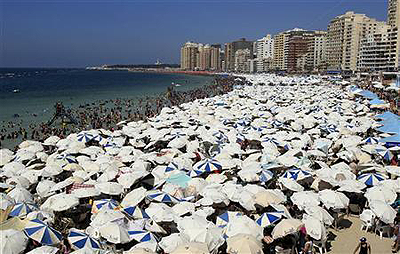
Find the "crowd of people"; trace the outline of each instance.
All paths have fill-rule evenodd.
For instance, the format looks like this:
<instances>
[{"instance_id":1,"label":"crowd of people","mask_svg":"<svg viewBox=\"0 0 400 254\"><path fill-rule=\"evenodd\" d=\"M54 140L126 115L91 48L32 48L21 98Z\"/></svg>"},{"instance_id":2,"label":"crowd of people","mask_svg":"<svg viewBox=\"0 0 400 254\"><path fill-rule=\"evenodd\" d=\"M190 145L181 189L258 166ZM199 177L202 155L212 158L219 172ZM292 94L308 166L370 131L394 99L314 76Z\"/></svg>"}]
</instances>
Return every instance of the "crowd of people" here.
<instances>
[{"instance_id":1,"label":"crowd of people","mask_svg":"<svg viewBox=\"0 0 400 254\"><path fill-rule=\"evenodd\" d=\"M0 130L0 147L3 147L5 143L13 145L19 144L21 141L29 139L42 141L49 137L54 135L63 138L71 133L83 130L103 128L113 130L116 128L116 124L124 120L129 121L138 121L153 117L160 113L161 109L165 107L177 106L183 103L195 100L214 96L232 91L234 85L238 84L239 80L231 77L216 76L213 84L185 91L178 91L172 86L168 87L166 92L153 96L148 96L136 99L128 98L111 99L103 101L98 101L81 105L77 108L67 109L63 107L62 103L56 103L53 119L46 122L36 123L32 123L25 127L23 120L5 122Z\"/></svg>"},{"instance_id":2,"label":"crowd of people","mask_svg":"<svg viewBox=\"0 0 400 254\"><path fill-rule=\"evenodd\" d=\"M359 84L359 85L362 89L370 91L376 94L380 99L385 101L389 103L390 107L388 108L392 113L400 115L400 99L399 101L400 95L400 90L388 90L384 88L380 87L374 86L372 82L363 82Z\"/></svg>"}]
</instances>

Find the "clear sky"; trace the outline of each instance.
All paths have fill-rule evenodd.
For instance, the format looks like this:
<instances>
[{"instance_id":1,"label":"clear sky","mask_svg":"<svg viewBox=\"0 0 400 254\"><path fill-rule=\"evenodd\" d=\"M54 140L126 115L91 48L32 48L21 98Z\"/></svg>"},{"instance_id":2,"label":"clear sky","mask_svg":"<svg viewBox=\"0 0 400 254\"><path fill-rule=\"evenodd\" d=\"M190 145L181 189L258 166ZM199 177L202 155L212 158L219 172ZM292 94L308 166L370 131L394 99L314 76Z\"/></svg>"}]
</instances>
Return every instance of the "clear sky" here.
<instances>
[{"instance_id":1,"label":"clear sky","mask_svg":"<svg viewBox=\"0 0 400 254\"><path fill-rule=\"evenodd\" d=\"M224 43L243 37L252 40L258 39L269 33L273 34L296 27L307 29L315 29L326 30L330 19L347 11L352 10L358 13L364 13L379 20L386 20L387 0L212 0L114 0L0 0L0 67L80 67L107 64L125 64L154 63L158 58L165 63L179 63L180 46L188 40L205 43Z\"/></svg>"}]
</instances>

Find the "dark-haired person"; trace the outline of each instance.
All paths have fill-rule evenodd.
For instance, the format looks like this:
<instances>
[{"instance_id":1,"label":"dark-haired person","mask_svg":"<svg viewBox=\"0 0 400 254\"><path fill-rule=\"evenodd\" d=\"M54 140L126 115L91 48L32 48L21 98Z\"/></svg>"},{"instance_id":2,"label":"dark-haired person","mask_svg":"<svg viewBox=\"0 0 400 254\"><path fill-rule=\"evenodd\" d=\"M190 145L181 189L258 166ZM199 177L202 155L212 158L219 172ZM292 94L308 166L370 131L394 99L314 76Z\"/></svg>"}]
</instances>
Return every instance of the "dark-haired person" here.
<instances>
[{"instance_id":1,"label":"dark-haired person","mask_svg":"<svg viewBox=\"0 0 400 254\"><path fill-rule=\"evenodd\" d=\"M358 250L359 252L357 253L362 254L371 254L371 249L370 245L365 237L361 237L363 238L360 238L360 242L359 243L354 251L354 254L356 254Z\"/></svg>"}]
</instances>

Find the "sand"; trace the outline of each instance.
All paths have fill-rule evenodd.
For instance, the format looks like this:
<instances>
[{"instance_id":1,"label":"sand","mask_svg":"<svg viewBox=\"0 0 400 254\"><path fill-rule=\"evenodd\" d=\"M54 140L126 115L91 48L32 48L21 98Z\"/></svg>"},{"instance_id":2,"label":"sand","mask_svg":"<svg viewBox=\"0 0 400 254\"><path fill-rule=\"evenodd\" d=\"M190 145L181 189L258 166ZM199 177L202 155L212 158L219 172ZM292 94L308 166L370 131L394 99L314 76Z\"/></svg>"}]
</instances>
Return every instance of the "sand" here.
<instances>
[{"instance_id":1,"label":"sand","mask_svg":"<svg viewBox=\"0 0 400 254\"><path fill-rule=\"evenodd\" d=\"M371 254L382 254L391 253L391 245L392 241L390 238L384 237L381 240L379 235L370 232L366 232L361 230L361 223L359 218L355 217L347 217L347 215L341 224L347 228L337 231L333 229L329 231L335 236L336 235L335 239L331 243L331 247L328 253L335 254L342 254L353 253L361 237L366 237L371 246Z\"/></svg>"}]
</instances>

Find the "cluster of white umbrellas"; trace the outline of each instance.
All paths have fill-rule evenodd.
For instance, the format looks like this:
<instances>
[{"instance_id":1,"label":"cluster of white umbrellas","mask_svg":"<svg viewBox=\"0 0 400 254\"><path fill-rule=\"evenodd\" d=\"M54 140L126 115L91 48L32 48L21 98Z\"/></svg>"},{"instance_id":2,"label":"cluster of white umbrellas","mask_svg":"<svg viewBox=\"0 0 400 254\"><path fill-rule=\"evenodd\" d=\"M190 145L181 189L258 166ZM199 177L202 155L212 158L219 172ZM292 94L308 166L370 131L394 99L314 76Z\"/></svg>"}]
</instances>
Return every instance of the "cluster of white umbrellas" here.
<instances>
[{"instance_id":1,"label":"cluster of white umbrellas","mask_svg":"<svg viewBox=\"0 0 400 254\"><path fill-rule=\"evenodd\" d=\"M125 122L120 124L120 129L112 132L104 129L84 131L64 138L50 137L42 143L37 141L23 141L16 152L1 149L0 174L6 181L0 185L2 190L0 203L2 228L0 253L23 253L29 238L43 245L29 253L39 253L39 249L52 253L63 239L67 239L76 253L106 252L118 244L135 244L127 253L155 253L162 250L167 253L215 253L227 242L227 253L261 253L264 228L271 227L273 240L297 233L303 225L310 236L316 239L325 239L328 227L333 224L332 210L345 209L349 206L349 193L365 196L373 213L384 223L393 223L395 212L390 205L396 201L400 192L399 167L389 165L391 159L398 154L398 149L385 147L380 141L382 134L374 129L381 126L368 106L368 101L354 98L353 94L318 77L282 77L271 75L247 75L248 83L227 94L183 104L178 107L164 108L159 115L146 122ZM90 222L83 230L80 225L59 230L56 217L77 209L87 209ZM298 206L303 218L293 218L285 206L289 201ZM364 136L369 129L374 136Z\"/></svg>"}]
</instances>

